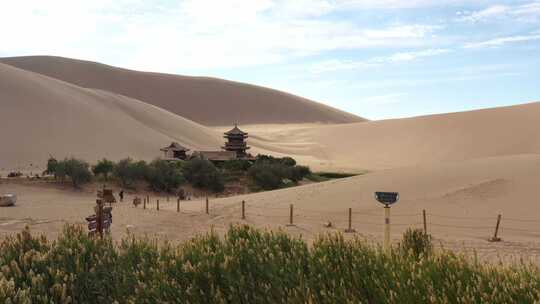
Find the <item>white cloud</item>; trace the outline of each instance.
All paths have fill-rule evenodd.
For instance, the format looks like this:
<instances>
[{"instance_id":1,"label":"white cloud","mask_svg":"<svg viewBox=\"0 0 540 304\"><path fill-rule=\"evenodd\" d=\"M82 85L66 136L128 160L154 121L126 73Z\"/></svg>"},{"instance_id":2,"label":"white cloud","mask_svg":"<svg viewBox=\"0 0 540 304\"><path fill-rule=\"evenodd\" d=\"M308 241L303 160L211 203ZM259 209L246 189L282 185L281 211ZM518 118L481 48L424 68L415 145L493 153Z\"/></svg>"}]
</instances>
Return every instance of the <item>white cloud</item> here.
<instances>
[{"instance_id":1,"label":"white cloud","mask_svg":"<svg viewBox=\"0 0 540 304\"><path fill-rule=\"evenodd\" d=\"M393 63L413 61L422 58L435 56L452 51L448 49L428 49L426 50L407 52L400 52L392 54L388 56L383 56L371 58L363 61L333 59L320 62L311 66L311 71L314 73L319 73L346 70L366 69Z\"/></svg>"},{"instance_id":2,"label":"white cloud","mask_svg":"<svg viewBox=\"0 0 540 304\"><path fill-rule=\"evenodd\" d=\"M520 21L537 21L540 17L540 1L535 1L529 3L511 6L507 5L494 5L482 10L473 12L461 13L459 15L458 21L470 22L472 23L483 22L503 18L511 18Z\"/></svg>"},{"instance_id":3,"label":"white cloud","mask_svg":"<svg viewBox=\"0 0 540 304\"><path fill-rule=\"evenodd\" d=\"M61 0L20 0L11 2L0 10L0 28L9 29L2 32L2 41L0 53L16 55L49 54L93 60L140 69L174 72L192 70L280 63L299 57L334 50L351 50L378 47L398 48L403 47L420 47L427 44L439 27L430 25L412 24L384 25L371 28L361 27L349 19L337 21L320 17L328 13L355 5L376 5L376 1L304 0L293 1L275 0L237 0L223 1L201 0L187 0L179 2L155 2L151 4L143 0L122 0L118 1L98 0L91 1ZM401 1L385 1L387 6L397 6Z\"/></svg>"},{"instance_id":4,"label":"white cloud","mask_svg":"<svg viewBox=\"0 0 540 304\"><path fill-rule=\"evenodd\" d=\"M540 34L530 34L532 35L527 35L513 36L503 37L492 39L485 41L466 44L463 48L474 49L490 47L498 47L508 43L521 42L536 40L540 40Z\"/></svg>"}]
</instances>

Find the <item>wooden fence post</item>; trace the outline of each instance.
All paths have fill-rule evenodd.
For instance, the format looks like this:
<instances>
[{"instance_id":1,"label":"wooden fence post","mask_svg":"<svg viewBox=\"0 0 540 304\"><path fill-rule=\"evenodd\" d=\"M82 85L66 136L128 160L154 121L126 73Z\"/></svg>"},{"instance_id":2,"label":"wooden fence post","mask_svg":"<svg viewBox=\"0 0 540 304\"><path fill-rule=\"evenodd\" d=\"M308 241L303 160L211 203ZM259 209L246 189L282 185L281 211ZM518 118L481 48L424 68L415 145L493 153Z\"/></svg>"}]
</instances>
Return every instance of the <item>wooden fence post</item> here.
<instances>
[{"instance_id":1,"label":"wooden fence post","mask_svg":"<svg viewBox=\"0 0 540 304\"><path fill-rule=\"evenodd\" d=\"M286 226L294 226L293 221L293 204L290 204L290 213L289 224Z\"/></svg>"},{"instance_id":2,"label":"wooden fence post","mask_svg":"<svg viewBox=\"0 0 540 304\"><path fill-rule=\"evenodd\" d=\"M501 218L502 217L500 213L497 218L496 227L495 226L494 236L488 241L494 242L498 242L502 240L498 237L498 232L500 224Z\"/></svg>"},{"instance_id":3,"label":"wooden fence post","mask_svg":"<svg viewBox=\"0 0 540 304\"><path fill-rule=\"evenodd\" d=\"M206 198L206 214L209 214L209 200L207 195Z\"/></svg>"},{"instance_id":4,"label":"wooden fence post","mask_svg":"<svg viewBox=\"0 0 540 304\"><path fill-rule=\"evenodd\" d=\"M177 198L177 212L180 212L180 198Z\"/></svg>"},{"instance_id":5,"label":"wooden fence post","mask_svg":"<svg viewBox=\"0 0 540 304\"><path fill-rule=\"evenodd\" d=\"M157 199L157 211L159 211L160 210L159 205L159 199Z\"/></svg>"},{"instance_id":6,"label":"wooden fence post","mask_svg":"<svg viewBox=\"0 0 540 304\"><path fill-rule=\"evenodd\" d=\"M427 235L427 226L426 215L426 211L424 208L423 213L423 222L424 234Z\"/></svg>"},{"instance_id":7,"label":"wooden fence post","mask_svg":"<svg viewBox=\"0 0 540 304\"><path fill-rule=\"evenodd\" d=\"M350 233L355 232L355 229L352 228L352 208L349 208L348 221L348 229L345 230L345 232Z\"/></svg>"},{"instance_id":8,"label":"wooden fence post","mask_svg":"<svg viewBox=\"0 0 540 304\"><path fill-rule=\"evenodd\" d=\"M97 205L96 216L96 229L101 239L103 239L103 204L102 200L98 199L99 200L96 200Z\"/></svg>"},{"instance_id":9,"label":"wooden fence post","mask_svg":"<svg viewBox=\"0 0 540 304\"><path fill-rule=\"evenodd\" d=\"M245 216L245 201L243 200L241 205L242 207L242 219L243 219L247 218Z\"/></svg>"}]
</instances>

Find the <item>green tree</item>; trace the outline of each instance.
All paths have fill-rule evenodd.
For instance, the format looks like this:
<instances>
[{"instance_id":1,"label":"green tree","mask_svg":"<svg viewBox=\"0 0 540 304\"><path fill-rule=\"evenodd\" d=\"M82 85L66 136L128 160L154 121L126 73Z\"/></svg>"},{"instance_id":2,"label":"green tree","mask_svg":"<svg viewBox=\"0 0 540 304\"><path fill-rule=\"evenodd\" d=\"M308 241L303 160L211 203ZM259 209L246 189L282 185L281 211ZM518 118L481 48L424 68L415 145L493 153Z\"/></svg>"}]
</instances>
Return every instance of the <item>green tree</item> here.
<instances>
[{"instance_id":1,"label":"green tree","mask_svg":"<svg viewBox=\"0 0 540 304\"><path fill-rule=\"evenodd\" d=\"M119 161L114 168L113 172L114 176L119 179L123 187L131 187L137 181L144 180L147 174L148 166L145 161L141 161L135 162L130 158L126 158Z\"/></svg>"},{"instance_id":2,"label":"green tree","mask_svg":"<svg viewBox=\"0 0 540 304\"><path fill-rule=\"evenodd\" d=\"M92 167L92 171L96 176L101 175L105 178L106 182L108 179L109 175L113 172L115 164L114 162L103 158L103 159L97 162L97 164Z\"/></svg>"},{"instance_id":3,"label":"green tree","mask_svg":"<svg viewBox=\"0 0 540 304\"><path fill-rule=\"evenodd\" d=\"M285 171L285 166L280 164L274 163L263 162L254 165L249 169L248 174L253 180L257 186L265 190L271 190L280 188L284 186L284 179L288 177Z\"/></svg>"},{"instance_id":4,"label":"green tree","mask_svg":"<svg viewBox=\"0 0 540 304\"><path fill-rule=\"evenodd\" d=\"M55 179L57 178L57 174L58 160L57 160L53 157L51 155L47 162L47 167L45 171L42 173L49 175L54 175Z\"/></svg>"},{"instance_id":5,"label":"green tree","mask_svg":"<svg viewBox=\"0 0 540 304\"><path fill-rule=\"evenodd\" d=\"M184 164L183 171L185 178L190 182L196 187L209 189L215 192L220 192L224 190L224 179L221 173L213 164L213 163L207 160L195 158L188 161Z\"/></svg>"},{"instance_id":6,"label":"green tree","mask_svg":"<svg viewBox=\"0 0 540 304\"><path fill-rule=\"evenodd\" d=\"M63 172L61 173L71 178L73 187L77 188L83 184L91 181L92 175L89 169L89 164L85 161L74 158L70 158L62 161L56 169L60 168Z\"/></svg>"},{"instance_id":7,"label":"green tree","mask_svg":"<svg viewBox=\"0 0 540 304\"><path fill-rule=\"evenodd\" d=\"M159 159L156 159L149 164L148 169L146 176L147 181L153 190L158 191L163 191L170 192L176 189L185 182L185 180L180 162L171 162Z\"/></svg>"}]
</instances>

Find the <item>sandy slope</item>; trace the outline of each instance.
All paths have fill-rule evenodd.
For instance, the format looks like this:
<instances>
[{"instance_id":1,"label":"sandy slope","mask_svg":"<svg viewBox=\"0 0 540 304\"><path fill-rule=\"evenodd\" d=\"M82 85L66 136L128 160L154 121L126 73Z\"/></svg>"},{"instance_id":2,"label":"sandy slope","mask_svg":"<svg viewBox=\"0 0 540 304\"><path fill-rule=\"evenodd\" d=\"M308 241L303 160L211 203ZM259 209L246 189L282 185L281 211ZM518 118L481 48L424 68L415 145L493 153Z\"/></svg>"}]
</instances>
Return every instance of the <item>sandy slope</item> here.
<instances>
[{"instance_id":1,"label":"sandy slope","mask_svg":"<svg viewBox=\"0 0 540 304\"><path fill-rule=\"evenodd\" d=\"M354 115L296 96L279 91L252 85L205 77L193 77L133 71L91 62L58 57L37 56L31 57L0 58L0 62L4 63L66 81L82 87L100 89L134 98L157 106L204 125L230 125L236 122L243 124L248 123L306 123L310 122L339 123L359 122L365 120Z\"/></svg>"},{"instance_id":2,"label":"sandy slope","mask_svg":"<svg viewBox=\"0 0 540 304\"><path fill-rule=\"evenodd\" d=\"M258 126L244 128L260 131L251 133L260 139L259 146L271 147L275 150L294 154L315 166L349 170L362 169L375 170L429 163L521 154L540 154L540 136L538 136L540 116L540 102L513 106L465 112L400 119L331 126L311 126L283 127L275 126L273 131L268 131L272 127L262 128Z\"/></svg>"},{"instance_id":3,"label":"sandy slope","mask_svg":"<svg viewBox=\"0 0 540 304\"><path fill-rule=\"evenodd\" d=\"M133 99L103 91L85 89L34 73L18 69L11 66L0 64L0 138L1 142L0 159L0 167L19 167L30 163L42 164L50 154L60 157L72 155L91 161L103 157L116 159L128 156L151 159L159 155L159 148L174 140L193 148L216 148L221 144L220 134L214 131L161 109Z\"/></svg>"}]
</instances>

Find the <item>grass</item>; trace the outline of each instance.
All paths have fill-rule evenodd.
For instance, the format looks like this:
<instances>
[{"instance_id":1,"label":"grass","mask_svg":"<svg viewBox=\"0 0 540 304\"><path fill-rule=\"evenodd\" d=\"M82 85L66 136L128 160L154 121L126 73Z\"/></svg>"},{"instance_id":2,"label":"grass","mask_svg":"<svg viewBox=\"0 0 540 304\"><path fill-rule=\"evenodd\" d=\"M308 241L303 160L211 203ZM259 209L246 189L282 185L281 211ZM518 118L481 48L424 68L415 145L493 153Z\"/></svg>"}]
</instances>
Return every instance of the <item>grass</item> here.
<instances>
[{"instance_id":1,"label":"grass","mask_svg":"<svg viewBox=\"0 0 540 304\"><path fill-rule=\"evenodd\" d=\"M388 252L358 239L346 240L339 234L322 235L309 247L305 241L282 232L262 231L246 226L232 226L222 238L213 233L200 235L180 245L160 244L153 239L128 237L119 243L91 238L80 227L66 226L57 240L51 240L34 236L27 230L0 242L0 303L534 303L540 299L540 273L537 267L525 264L510 266L499 264L484 264L447 251L438 251L417 255L399 246Z\"/></svg>"}]
</instances>

